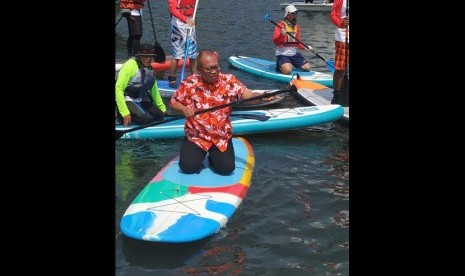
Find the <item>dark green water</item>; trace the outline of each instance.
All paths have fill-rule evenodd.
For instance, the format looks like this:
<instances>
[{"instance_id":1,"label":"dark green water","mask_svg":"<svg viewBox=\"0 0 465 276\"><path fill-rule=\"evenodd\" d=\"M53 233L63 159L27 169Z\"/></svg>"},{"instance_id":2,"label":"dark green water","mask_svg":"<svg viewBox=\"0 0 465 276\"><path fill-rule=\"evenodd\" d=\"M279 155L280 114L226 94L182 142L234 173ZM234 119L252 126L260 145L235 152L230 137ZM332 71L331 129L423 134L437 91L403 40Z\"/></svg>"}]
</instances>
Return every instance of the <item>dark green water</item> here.
<instances>
[{"instance_id":1,"label":"dark green water","mask_svg":"<svg viewBox=\"0 0 465 276\"><path fill-rule=\"evenodd\" d=\"M179 152L180 140L145 140L131 141L119 140L116 145L115 275L349 275L349 128L336 122L320 126L293 131L242 136L251 143L255 153L256 162L252 184L245 199L237 211L221 231L207 239L195 243L170 245L136 241L125 238L119 233L119 222L124 212L134 198L157 172ZM252 89L273 89L284 88L286 84L253 76L230 67L226 59L231 55L240 54L274 60L274 50L271 39L274 26L263 18L266 12L276 22L284 15L279 6L280 1L226 1L200 0L197 15L198 33L200 48L219 50L222 72L231 72ZM302 40L310 45L327 60L332 59L334 53L333 38L333 27L329 20L329 13L302 13L297 18L302 26ZM168 55L171 50L169 39L169 17L166 0L159 3L151 2L158 40ZM116 28L116 59L123 59L125 55L126 23L123 18ZM150 18L146 7L144 17L144 41L154 42ZM323 61L308 52L315 71L328 72ZM284 100L271 108L280 108L300 105L290 94Z\"/></svg>"}]
</instances>

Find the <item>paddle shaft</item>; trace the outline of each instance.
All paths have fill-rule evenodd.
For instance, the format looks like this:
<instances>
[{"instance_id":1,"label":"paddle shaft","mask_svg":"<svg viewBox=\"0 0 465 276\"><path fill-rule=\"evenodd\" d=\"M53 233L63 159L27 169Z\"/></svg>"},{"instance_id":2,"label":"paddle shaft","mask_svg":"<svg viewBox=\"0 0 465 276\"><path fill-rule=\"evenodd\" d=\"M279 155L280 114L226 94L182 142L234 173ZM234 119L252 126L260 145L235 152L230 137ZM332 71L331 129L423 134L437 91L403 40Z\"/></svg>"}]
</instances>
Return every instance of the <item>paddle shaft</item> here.
<instances>
[{"instance_id":1,"label":"paddle shaft","mask_svg":"<svg viewBox=\"0 0 465 276\"><path fill-rule=\"evenodd\" d=\"M244 102L246 102L264 98L283 93L289 92L291 89L283 89L279 90L254 97L239 100L225 104L201 110L195 112L194 115L196 115L216 110L235 105L238 105ZM115 141L117 140L126 133L131 132L149 127L177 120L186 117L183 115L179 115L181 116L176 116L162 121L158 121L148 124L143 125L136 127L124 130L116 130L115 135Z\"/></svg>"},{"instance_id":2,"label":"paddle shaft","mask_svg":"<svg viewBox=\"0 0 465 276\"><path fill-rule=\"evenodd\" d=\"M231 116L241 117L243 118L257 120L261 121L265 121L269 119L270 117L270 116L258 114L236 113L231 113ZM181 115L168 114L164 116L167 117L178 117Z\"/></svg>"},{"instance_id":3,"label":"paddle shaft","mask_svg":"<svg viewBox=\"0 0 465 276\"><path fill-rule=\"evenodd\" d=\"M152 26L153 33L154 39L154 50L156 51L156 55L154 61L157 62L161 63L166 61L166 55L163 49L159 43L158 43L155 30L152 13L151 9L150 2L151 1L147 0L147 5L149 9L150 18Z\"/></svg>"},{"instance_id":4,"label":"paddle shaft","mask_svg":"<svg viewBox=\"0 0 465 276\"><path fill-rule=\"evenodd\" d=\"M190 46L190 40L191 34L193 27L190 27L188 32L186 46L183 64L180 77L180 80L183 80L184 78L185 69L187 61L188 50ZM198 5L199 0L196 0L194 11L192 19L195 22L196 13Z\"/></svg>"},{"instance_id":5,"label":"paddle shaft","mask_svg":"<svg viewBox=\"0 0 465 276\"><path fill-rule=\"evenodd\" d=\"M117 21L115 25L115 29L116 27L123 17L123 15L121 15L119 19Z\"/></svg>"},{"instance_id":6,"label":"paddle shaft","mask_svg":"<svg viewBox=\"0 0 465 276\"><path fill-rule=\"evenodd\" d=\"M150 5L150 1L148 0L147 3L149 10L150 17L152 26L152 28L154 36L155 44L157 41L156 34L154 26L153 18L152 17L152 13Z\"/></svg>"},{"instance_id":7,"label":"paddle shaft","mask_svg":"<svg viewBox=\"0 0 465 276\"><path fill-rule=\"evenodd\" d=\"M349 43L348 39L349 33L348 26L346 26L345 33L346 34L345 41L345 69L344 78L348 80L347 72L348 58L349 46L348 48ZM349 16L349 0L347 0L346 5L346 16Z\"/></svg>"},{"instance_id":8,"label":"paddle shaft","mask_svg":"<svg viewBox=\"0 0 465 276\"><path fill-rule=\"evenodd\" d=\"M288 32L286 32L289 36L295 39L295 40L303 45L304 45L305 48L309 49L311 48L300 40L295 37L295 36ZM313 51L311 52L317 56L317 57L321 59L329 66L333 68L334 68L334 66L326 61L324 58L317 53ZM270 18L267 16L265 16L265 19L269 20L269 21L275 25L275 26L280 27L279 25Z\"/></svg>"}]
</instances>

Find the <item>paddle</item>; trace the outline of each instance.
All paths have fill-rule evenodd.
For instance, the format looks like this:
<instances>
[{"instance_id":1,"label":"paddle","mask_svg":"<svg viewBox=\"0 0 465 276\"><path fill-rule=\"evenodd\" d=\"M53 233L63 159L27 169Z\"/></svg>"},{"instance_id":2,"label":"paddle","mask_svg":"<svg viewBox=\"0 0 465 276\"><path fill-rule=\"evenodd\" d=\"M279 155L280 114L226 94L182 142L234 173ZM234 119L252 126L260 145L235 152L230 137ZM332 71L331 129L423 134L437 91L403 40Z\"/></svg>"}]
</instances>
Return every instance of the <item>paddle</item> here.
<instances>
[{"instance_id":1,"label":"paddle","mask_svg":"<svg viewBox=\"0 0 465 276\"><path fill-rule=\"evenodd\" d=\"M330 73L334 73L335 70L334 65L334 61L330 60L329 62L328 60L327 66L328 64L327 68L332 72Z\"/></svg>"},{"instance_id":2,"label":"paddle","mask_svg":"<svg viewBox=\"0 0 465 276\"><path fill-rule=\"evenodd\" d=\"M188 32L186 46L184 58L184 60L181 72L180 79L178 82L178 87L180 82L180 81L184 79L184 74L187 61L188 50L190 45L191 35L191 34L193 27L190 27ZM198 1L200 0L196 0L194 11L192 19L193 20L195 21L196 13L198 5Z\"/></svg>"},{"instance_id":3,"label":"paddle","mask_svg":"<svg viewBox=\"0 0 465 276\"><path fill-rule=\"evenodd\" d=\"M117 21L115 25L115 29L116 27L123 17L122 14L119 19Z\"/></svg>"},{"instance_id":4,"label":"paddle","mask_svg":"<svg viewBox=\"0 0 465 276\"><path fill-rule=\"evenodd\" d=\"M348 26L346 26L345 31L346 36L345 39L345 69L344 73L343 80L339 93L339 104L345 107L349 106L349 87L348 66L348 55L349 45L348 38L349 34L348 30ZM349 0L347 0L346 7L346 16L349 16Z\"/></svg>"},{"instance_id":5,"label":"paddle","mask_svg":"<svg viewBox=\"0 0 465 276\"><path fill-rule=\"evenodd\" d=\"M267 121L270 117L266 115L255 114L231 113L231 116L241 117L241 118L258 120L261 121ZM165 115L165 117L178 117L178 119L184 118L180 115L167 114L169 115ZM179 117L180 116L182 117Z\"/></svg>"},{"instance_id":6,"label":"paddle","mask_svg":"<svg viewBox=\"0 0 465 276\"><path fill-rule=\"evenodd\" d=\"M275 91L254 97L239 100L225 104L202 110L196 111L194 114L196 115L208 112L227 107L234 105L238 105L244 102L246 102L264 98L283 93L289 92L293 89L297 89L292 85L290 89L284 89ZM180 119L186 116L180 115L162 121L158 121L132 128L123 130L115 130L115 141L119 139L126 133L131 132L149 127L162 124ZM253 114L247 114L249 116Z\"/></svg>"},{"instance_id":7,"label":"paddle","mask_svg":"<svg viewBox=\"0 0 465 276\"><path fill-rule=\"evenodd\" d=\"M152 25L153 32L154 38L154 44L155 56L154 61L158 63L162 63L166 61L166 56L164 51L161 46L157 40L154 25L151 8L150 5L150 1L148 0L147 3L149 10L150 17Z\"/></svg>"},{"instance_id":8,"label":"paddle","mask_svg":"<svg viewBox=\"0 0 465 276\"><path fill-rule=\"evenodd\" d=\"M329 63L321 56L317 53L313 51L311 52L321 59L330 67L334 69L334 65L333 65ZM310 49L310 47L301 41L291 34L292 33L287 32L288 35L293 38L298 42L304 45L305 48ZM279 25L270 18L268 14L265 14L265 15L264 19L269 21L275 25L275 26L280 27Z\"/></svg>"}]
</instances>

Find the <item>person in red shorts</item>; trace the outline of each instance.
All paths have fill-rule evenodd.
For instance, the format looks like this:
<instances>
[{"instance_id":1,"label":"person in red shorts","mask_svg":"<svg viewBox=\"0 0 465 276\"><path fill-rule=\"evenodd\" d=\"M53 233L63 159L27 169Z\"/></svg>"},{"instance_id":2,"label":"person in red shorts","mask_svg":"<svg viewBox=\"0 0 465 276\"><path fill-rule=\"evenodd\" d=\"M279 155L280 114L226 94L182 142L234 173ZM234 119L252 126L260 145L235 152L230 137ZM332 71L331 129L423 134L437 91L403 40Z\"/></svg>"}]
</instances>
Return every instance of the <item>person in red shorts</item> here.
<instances>
[{"instance_id":1,"label":"person in red shorts","mask_svg":"<svg viewBox=\"0 0 465 276\"><path fill-rule=\"evenodd\" d=\"M349 17L346 13L346 0L335 0L330 14L330 18L333 24L337 27L335 31L335 62L334 67L335 69L333 77L333 85L334 89L331 104L337 104L339 101L339 93L343 80L345 68L346 48L349 50L349 43L346 44L346 33L349 34ZM347 56L347 64L349 61L349 56ZM349 36L347 36L347 43L349 40ZM349 52L347 50L347 55Z\"/></svg>"}]
</instances>

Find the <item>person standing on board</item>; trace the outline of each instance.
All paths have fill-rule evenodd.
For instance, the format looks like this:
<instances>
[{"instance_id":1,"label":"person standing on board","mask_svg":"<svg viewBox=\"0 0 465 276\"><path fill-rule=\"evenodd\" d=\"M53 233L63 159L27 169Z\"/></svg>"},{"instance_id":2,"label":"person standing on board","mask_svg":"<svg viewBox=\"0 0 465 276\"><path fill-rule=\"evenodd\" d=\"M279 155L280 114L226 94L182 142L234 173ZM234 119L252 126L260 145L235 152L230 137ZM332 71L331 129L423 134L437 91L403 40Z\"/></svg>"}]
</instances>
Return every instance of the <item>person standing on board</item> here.
<instances>
[{"instance_id":1,"label":"person standing on board","mask_svg":"<svg viewBox=\"0 0 465 276\"><path fill-rule=\"evenodd\" d=\"M333 85L334 89L331 104L337 104L339 101L339 92L342 85L344 74L345 69L346 47L349 51L349 43L346 46L346 28L349 28L349 17L346 13L346 0L335 0L330 14L330 18L333 24L337 27L335 31L335 58L333 80ZM349 63L349 56L347 56L347 63ZM349 37L347 41L349 42Z\"/></svg>"},{"instance_id":2,"label":"person standing on board","mask_svg":"<svg viewBox=\"0 0 465 276\"><path fill-rule=\"evenodd\" d=\"M127 50L128 54L128 58L133 57L139 48L142 35L142 10L144 6L143 3L147 0L120 0L120 4L121 12L122 16L126 18L128 27Z\"/></svg>"},{"instance_id":3,"label":"person standing on board","mask_svg":"<svg viewBox=\"0 0 465 276\"><path fill-rule=\"evenodd\" d=\"M294 5L288 5L285 9L284 19L278 23L274 30L273 41L276 47L275 52L277 59L276 71L286 74L290 74L293 68L293 66L301 69L305 71L310 71L311 65L298 51L298 49L306 49L313 52L313 48L307 45L308 49L301 43L296 40L300 40L300 26L297 22L297 10ZM296 39L292 38L288 33L292 34Z\"/></svg>"},{"instance_id":4,"label":"person standing on board","mask_svg":"<svg viewBox=\"0 0 465 276\"><path fill-rule=\"evenodd\" d=\"M162 100L152 68L151 64L155 55L154 45L147 43L142 43L139 49L135 54L135 58L131 58L124 63L119 71L117 80L115 86L115 98L118 110L124 125L126 127L133 122L139 124L148 124L154 121L162 120L166 114L166 107Z\"/></svg>"},{"instance_id":5,"label":"person standing on board","mask_svg":"<svg viewBox=\"0 0 465 276\"><path fill-rule=\"evenodd\" d=\"M189 64L192 74L196 73L195 61L198 54L197 42L195 28L195 22L193 18L196 1L194 0L168 0L168 6L171 17L171 40L173 48L172 54L173 58L170 64L168 79L170 87L176 88L177 84L176 79L176 75L179 59L184 58L187 45L189 30L191 27L189 47L187 53L187 58L189 58Z\"/></svg>"},{"instance_id":6,"label":"person standing on board","mask_svg":"<svg viewBox=\"0 0 465 276\"><path fill-rule=\"evenodd\" d=\"M216 52L206 50L199 53L196 66L199 73L194 74L182 81L179 87L170 100L170 107L183 113L186 118L184 127L185 135L181 147L179 165L182 172L186 174L199 173L203 168L203 161L207 153L209 153L209 162L215 172L221 175L229 175L235 170L235 155L232 141L231 106L195 115L195 112L234 102L238 100L263 95L260 93L252 92L233 75L221 73ZM263 99L269 101L274 100L274 95Z\"/></svg>"}]
</instances>

